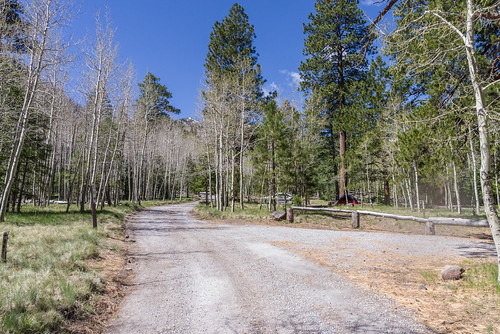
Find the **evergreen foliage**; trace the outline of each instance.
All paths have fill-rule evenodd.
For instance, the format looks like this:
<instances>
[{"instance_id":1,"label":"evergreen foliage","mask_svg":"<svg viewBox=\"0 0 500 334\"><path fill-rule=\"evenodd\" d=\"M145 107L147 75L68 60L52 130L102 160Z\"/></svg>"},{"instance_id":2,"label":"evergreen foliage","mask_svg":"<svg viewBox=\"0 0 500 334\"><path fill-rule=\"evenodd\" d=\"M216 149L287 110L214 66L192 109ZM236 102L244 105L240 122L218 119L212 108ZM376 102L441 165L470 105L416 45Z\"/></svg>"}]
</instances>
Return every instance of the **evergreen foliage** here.
<instances>
[{"instance_id":1,"label":"evergreen foliage","mask_svg":"<svg viewBox=\"0 0 500 334\"><path fill-rule=\"evenodd\" d=\"M336 157L337 134L341 133L338 140L340 161L334 160L339 165L340 197L346 191L347 181L344 169L344 153L346 146L346 134L352 138L358 134L357 130L356 113L361 111L358 107L361 94L361 84L366 78L368 67L368 63L360 54L369 31L368 24L358 6L358 1L348 0L333 1L325 0L318 0L315 5L316 13L309 15L310 23L304 24L305 42L304 55L308 58L298 66L303 79L301 85L303 90L311 94L318 94L325 102L325 108L322 115L327 119L327 126L324 132L328 139L328 147L332 158ZM368 46L368 54L372 53L372 48ZM339 192L335 195L338 199ZM337 173L335 167L333 172Z\"/></svg>"}]
</instances>

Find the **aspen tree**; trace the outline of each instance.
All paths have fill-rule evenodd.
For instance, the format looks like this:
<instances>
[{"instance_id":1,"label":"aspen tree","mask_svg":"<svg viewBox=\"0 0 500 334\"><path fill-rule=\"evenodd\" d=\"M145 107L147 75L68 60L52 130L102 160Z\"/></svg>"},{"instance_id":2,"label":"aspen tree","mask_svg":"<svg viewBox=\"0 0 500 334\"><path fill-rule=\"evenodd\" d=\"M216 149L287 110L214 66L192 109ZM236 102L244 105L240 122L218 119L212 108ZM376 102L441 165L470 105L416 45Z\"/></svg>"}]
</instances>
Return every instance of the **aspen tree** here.
<instances>
[{"instance_id":1,"label":"aspen tree","mask_svg":"<svg viewBox=\"0 0 500 334\"><path fill-rule=\"evenodd\" d=\"M50 53L59 48L54 39L55 32L67 23L71 17L71 3L66 0L33 0L26 3L24 11L26 18L27 25L25 29L26 39L25 47L26 51L25 78L22 108L17 121L15 136L13 139L4 180L4 187L0 196L0 222L4 220L10 194L18 168L21 154L28 131L28 122L33 104L39 92L39 88L41 77L43 72L50 63Z\"/></svg>"}]
</instances>

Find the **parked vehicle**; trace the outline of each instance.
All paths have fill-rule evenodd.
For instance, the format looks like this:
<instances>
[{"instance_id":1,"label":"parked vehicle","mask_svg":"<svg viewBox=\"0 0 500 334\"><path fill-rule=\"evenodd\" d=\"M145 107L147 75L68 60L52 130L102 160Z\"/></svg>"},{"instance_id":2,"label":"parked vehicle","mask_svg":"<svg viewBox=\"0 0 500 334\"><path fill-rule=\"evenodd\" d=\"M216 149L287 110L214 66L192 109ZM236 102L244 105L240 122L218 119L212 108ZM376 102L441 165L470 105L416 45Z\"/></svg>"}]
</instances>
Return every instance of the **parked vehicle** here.
<instances>
[{"instance_id":1,"label":"parked vehicle","mask_svg":"<svg viewBox=\"0 0 500 334\"><path fill-rule=\"evenodd\" d=\"M276 201L277 204L292 204L292 201L293 195L288 193L276 193L274 197ZM264 197L263 200L264 203L269 203L270 199L269 197Z\"/></svg>"},{"instance_id":2,"label":"parked vehicle","mask_svg":"<svg viewBox=\"0 0 500 334\"><path fill-rule=\"evenodd\" d=\"M341 197L340 198L337 202L336 205L347 205L345 204L357 205L358 203L357 199L353 196L349 194L347 196L347 202L345 195Z\"/></svg>"}]
</instances>

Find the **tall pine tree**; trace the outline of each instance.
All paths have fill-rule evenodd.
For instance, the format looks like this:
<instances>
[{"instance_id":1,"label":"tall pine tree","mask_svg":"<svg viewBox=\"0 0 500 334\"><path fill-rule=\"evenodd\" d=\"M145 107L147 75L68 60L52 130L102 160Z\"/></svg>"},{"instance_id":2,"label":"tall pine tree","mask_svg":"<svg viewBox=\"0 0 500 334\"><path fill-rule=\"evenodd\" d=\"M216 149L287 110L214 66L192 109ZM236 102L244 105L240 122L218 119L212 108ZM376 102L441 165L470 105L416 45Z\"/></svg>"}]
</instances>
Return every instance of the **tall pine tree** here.
<instances>
[{"instance_id":1,"label":"tall pine tree","mask_svg":"<svg viewBox=\"0 0 500 334\"><path fill-rule=\"evenodd\" d=\"M218 152L214 154L214 159L218 154L218 163L214 166L219 176L216 181L217 197L221 201L217 204L220 209L228 204L224 198L231 198L231 207L233 211L235 198L240 197L240 207L243 208L243 178L245 153L249 145L258 115L257 104L262 95L262 85L264 81L261 75L260 66L257 62L257 54L253 45L255 35L254 28L249 22L248 16L239 4L235 3L230 10L229 14L220 22L216 22L211 33L207 56L205 64L207 89L203 93L205 104L204 114L207 124L211 124L218 138L214 142L218 141ZM229 178L228 173L223 177L224 171L231 170ZM235 171L236 165L239 165L239 172ZM227 196L230 191L232 196Z\"/></svg>"},{"instance_id":2,"label":"tall pine tree","mask_svg":"<svg viewBox=\"0 0 500 334\"><path fill-rule=\"evenodd\" d=\"M335 165L336 161L336 145L339 144L340 188L337 195L341 196L346 193L347 178L345 170L344 160L346 148L346 136L356 127L351 120L351 114L359 96L357 92L358 82L364 80L368 67L367 61L360 55L360 51L366 43L364 39L369 34L369 27L362 12L358 7L358 0L317 0L315 5L316 13L309 14L310 23L304 24L305 42L304 54L307 58L299 67L303 80L301 84L303 89L308 93L319 94L326 104L323 116L328 120L325 132L328 138L329 151ZM368 54L372 48L368 45ZM338 141L334 138L338 137Z\"/></svg>"}]
</instances>

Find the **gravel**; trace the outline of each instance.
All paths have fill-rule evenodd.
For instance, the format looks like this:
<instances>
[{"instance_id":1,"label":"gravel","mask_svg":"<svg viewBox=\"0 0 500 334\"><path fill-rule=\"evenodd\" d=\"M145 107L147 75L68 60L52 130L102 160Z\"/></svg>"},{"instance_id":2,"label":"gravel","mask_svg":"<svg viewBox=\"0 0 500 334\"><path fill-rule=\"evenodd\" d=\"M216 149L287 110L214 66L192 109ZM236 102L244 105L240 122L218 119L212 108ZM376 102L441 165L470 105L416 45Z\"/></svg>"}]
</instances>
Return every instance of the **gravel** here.
<instances>
[{"instance_id":1,"label":"gravel","mask_svg":"<svg viewBox=\"0 0 500 334\"><path fill-rule=\"evenodd\" d=\"M189 213L196 204L192 203L152 208L133 215L128 227L131 243L129 268L135 273L134 283L118 315L108 327L109 333L429 333L428 329L416 321L412 313L386 298L356 286L327 268L306 260L284 248L276 246L275 242L292 242L304 247L323 248L334 247L338 240L349 238L350 246L381 253L388 247L402 254L440 254L459 255L490 252L488 244L465 239L430 236L413 236L393 234L312 230L267 226L252 226L217 225L197 220ZM349 250L339 247L336 256L351 256Z\"/></svg>"}]
</instances>

